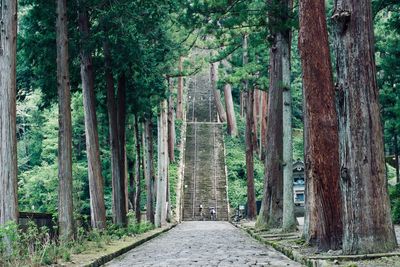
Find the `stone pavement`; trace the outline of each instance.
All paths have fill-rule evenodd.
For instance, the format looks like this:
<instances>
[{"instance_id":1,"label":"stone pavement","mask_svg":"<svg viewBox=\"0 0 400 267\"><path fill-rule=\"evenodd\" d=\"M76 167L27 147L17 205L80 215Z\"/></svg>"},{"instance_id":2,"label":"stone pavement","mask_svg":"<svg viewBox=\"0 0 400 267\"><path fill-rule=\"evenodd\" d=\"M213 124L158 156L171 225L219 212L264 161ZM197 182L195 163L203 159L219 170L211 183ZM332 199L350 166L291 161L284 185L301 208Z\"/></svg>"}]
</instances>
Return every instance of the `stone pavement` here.
<instances>
[{"instance_id":1,"label":"stone pavement","mask_svg":"<svg viewBox=\"0 0 400 267\"><path fill-rule=\"evenodd\" d=\"M216 222L206 221L204 222L185 222L179 225L170 231L140 246L106 264L107 267L122 266L230 266L302 266L282 254L257 242L247 235L227 222Z\"/></svg>"}]
</instances>

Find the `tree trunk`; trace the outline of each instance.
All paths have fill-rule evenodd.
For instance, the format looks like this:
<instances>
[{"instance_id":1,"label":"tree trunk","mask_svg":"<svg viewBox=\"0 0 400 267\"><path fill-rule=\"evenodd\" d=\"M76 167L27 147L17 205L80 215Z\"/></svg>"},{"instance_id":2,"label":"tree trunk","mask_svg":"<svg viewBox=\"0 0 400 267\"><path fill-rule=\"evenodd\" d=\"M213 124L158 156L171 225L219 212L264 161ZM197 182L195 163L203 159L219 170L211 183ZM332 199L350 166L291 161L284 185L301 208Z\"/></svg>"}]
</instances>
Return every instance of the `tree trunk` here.
<instances>
[{"instance_id":1,"label":"tree trunk","mask_svg":"<svg viewBox=\"0 0 400 267\"><path fill-rule=\"evenodd\" d=\"M291 30L287 30L284 35L282 41L282 66L283 88L283 179L284 187L283 212L282 231L292 231L296 229L297 223L295 216L294 209L293 186L293 156L292 123L292 98L290 86L291 80L291 62L290 58L291 34ZM291 10L292 5L288 6Z\"/></svg>"},{"instance_id":2,"label":"tree trunk","mask_svg":"<svg viewBox=\"0 0 400 267\"><path fill-rule=\"evenodd\" d=\"M261 105L260 124L260 158L263 162L265 160L266 142L266 131L267 127L268 107L268 93L264 91L262 91L261 101Z\"/></svg>"},{"instance_id":3,"label":"tree trunk","mask_svg":"<svg viewBox=\"0 0 400 267\"><path fill-rule=\"evenodd\" d=\"M224 87L224 95L226 111L227 119L227 130L229 135L234 137L237 136L237 126L234 107L233 99L232 94L232 89L231 84L225 84ZM222 63L223 64L225 68L231 68L231 66L229 62L225 59Z\"/></svg>"},{"instance_id":4,"label":"tree trunk","mask_svg":"<svg viewBox=\"0 0 400 267\"><path fill-rule=\"evenodd\" d=\"M256 204L254 182L254 165L253 134L253 130L254 118L253 114L254 96L254 90L247 89L247 93L246 94L247 98L246 113L246 130L245 134L246 138L246 160L247 182L247 216L249 220L254 220L256 217Z\"/></svg>"},{"instance_id":5,"label":"tree trunk","mask_svg":"<svg viewBox=\"0 0 400 267\"><path fill-rule=\"evenodd\" d=\"M134 201L135 197L134 195L135 193L134 184L135 186L135 162L130 160L128 160L129 170L129 183L128 188L129 186L128 199L128 205L129 209L134 211L135 209Z\"/></svg>"},{"instance_id":6,"label":"tree trunk","mask_svg":"<svg viewBox=\"0 0 400 267\"><path fill-rule=\"evenodd\" d=\"M374 56L374 42L371 9L371 1L364 1L336 0L333 18L335 26L335 41L337 64L337 83L339 114L339 128L340 144L339 148L341 185L343 205L343 222L344 226L343 243L343 252L347 254L375 253L389 251L397 247L397 243L390 213L390 206L385 173L384 148L376 79L376 70Z\"/></svg>"},{"instance_id":7,"label":"tree trunk","mask_svg":"<svg viewBox=\"0 0 400 267\"><path fill-rule=\"evenodd\" d=\"M141 220L141 207L140 203L141 195L141 168L140 170L141 162L141 147L139 126L138 119L137 115L135 115L135 126L134 124L135 132L136 152L136 163L135 172L136 176L135 203L135 209L136 221L139 223Z\"/></svg>"},{"instance_id":8,"label":"tree trunk","mask_svg":"<svg viewBox=\"0 0 400 267\"><path fill-rule=\"evenodd\" d=\"M59 230L61 239L65 241L72 239L74 235L73 208L73 201L72 192L73 188L72 179L72 137L71 104L69 72L68 39L67 12L67 7L66 0L57 0L57 30L56 34L57 44L57 78L59 105L59 138L58 159L59 171L58 169L59 185L59 205L58 209L59 217Z\"/></svg>"},{"instance_id":9,"label":"tree trunk","mask_svg":"<svg viewBox=\"0 0 400 267\"><path fill-rule=\"evenodd\" d=\"M167 107L167 100L162 100L161 105L160 114L158 120L158 171L157 194L156 208L155 223L156 227L160 227L166 224L167 220L167 185L168 163L168 140L167 142L168 134Z\"/></svg>"},{"instance_id":10,"label":"tree trunk","mask_svg":"<svg viewBox=\"0 0 400 267\"><path fill-rule=\"evenodd\" d=\"M128 193L128 186L127 188L128 183L126 171L127 160L126 149L126 76L123 71L118 77L118 81L117 88L118 86L117 98L118 104L117 108L118 128L118 133L119 147L120 157L119 166L121 173L121 179L123 182L123 187L125 194L124 193L125 199L125 209L127 214L128 210L129 204Z\"/></svg>"},{"instance_id":11,"label":"tree trunk","mask_svg":"<svg viewBox=\"0 0 400 267\"><path fill-rule=\"evenodd\" d=\"M212 63L211 62L210 67L211 85L213 93L215 103L220 122L226 122L226 113L223 106L221 99L221 95L220 92L217 87L217 82L216 63Z\"/></svg>"},{"instance_id":12,"label":"tree trunk","mask_svg":"<svg viewBox=\"0 0 400 267\"><path fill-rule=\"evenodd\" d=\"M283 147L282 138L283 134L282 119L282 114L283 110L282 105L282 35L278 32L274 37L274 41L270 50L270 79L269 100L268 121L266 133L266 141L267 145L266 150L265 167L264 190L260 214L257 221L257 227L262 228L280 228L282 225L283 201L283 175L282 171Z\"/></svg>"},{"instance_id":13,"label":"tree trunk","mask_svg":"<svg viewBox=\"0 0 400 267\"><path fill-rule=\"evenodd\" d=\"M339 249L342 235L341 204L339 182L338 135L337 116L335 108L335 96L332 77L325 13L325 5L323 0L308 0L300 3L300 22L299 45L303 70L304 110L304 117L305 144L304 148L305 158L306 192L306 209L304 233L307 242L318 246L319 250Z\"/></svg>"},{"instance_id":14,"label":"tree trunk","mask_svg":"<svg viewBox=\"0 0 400 267\"><path fill-rule=\"evenodd\" d=\"M244 115L245 105L245 100L244 93L242 90L240 93L240 115L243 119Z\"/></svg>"},{"instance_id":15,"label":"tree trunk","mask_svg":"<svg viewBox=\"0 0 400 267\"><path fill-rule=\"evenodd\" d=\"M238 136L237 135L237 126L234 108L233 98L232 95L232 89L230 84L225 84L224 89L224 93L227 117L228 134L234 137Z\"/></svg>"},{"instance_id":16,"label":"tree trunk","mask_svg":"<svg viewBox=\"0 0 400 267\"><path fill-rule=\"evenodd\" d=\"M168 102L168 148L169 158L170 162L175 162L175 142L176 138L175 129L175 114L173 97L172 97L174 89L173 82L172 78L169 78L168 81L170 89L170 94Z\"/></svg>"},{"instance_id":17,"label":"tree trunk","mask_svg":"<svg viewBox=\"0 0 400 267\"><path fill-rule=\"evenodd\" d=\"M11 0L5 0L0 3L0 19L2 23L0 25L0 114L0 140L1 144L0 155L0 224L3 225L10 221L18 222L18 218L17 171L17 150L16 127L16 48L17 26L17 1Z\"/></svg>"},{"instance_id":18,"label":"tree trunk","mask_svg":"<svg viewBox=\"0 0 400 267\"><path fill-rule=\"evenodd\" d=\"M183 57L180 57L179 62L179 71L180 75L178 78L178 86L177 99L177 103L176 118L180 120L184 119L183 118L183 97L184 83L182 74L183 70Z\"/></svg>"},{"instance_id":19,"label":"tree trunk","mask_svg":"<svg viewBox=\"0 0 400 267\"><path fill-rule=\"evenodd\" d=\"M110 146L111 150L111 161L112 183L112 192L113 214L113 219L114 223L120 226L124 226L127 224L125 190L125 181L122 174L124 170L120 168L121 155L120 148L118 125L117 123L118 119L116 105L114 87L114 83L111 65L111 54L109 44L106 39L103 44L104 49L106 82L107 94L107 106L109 121Z\"/></svg>"},{"instance_id":20,"label":"tree trunk","mask_svg":"<svg viewBox=\"0 0 400 267\"><path fill-rule=\"evenodd\" d=\"M253 132L252 136L253 144L253 149L254 153L258 155L259 153L258 134L258 126L257 126L259 119L258 121L259 106L260 102L259 101L260 96L259 93L260 91L256 88L255 87L253 94L253 121L252 132Z\"/></svg>"},{"instance_id":21,"label":"tree trunk","mask_svg":"<svg viewBox=\"0 0 400 267\"><path fill-rule=\"evenodd\" d=\"M83 96L84 115L85 123L86 145L88 165L89 192L90 196L91 218L91 224L93 228L104 229L106 226L106 215L104 199L104 193L103 178L101 168L96 112L95 104L94 79L92 57L91 52L86 47L90 37L89 28L89 20L87 11L82 7L78 14L79 20L79 26L81 37L81 49L80 53L81 61L81 73Z\"/></svg>"},{"instance_id":22,"label":"tree trunk","mask_svg":"<svg viewBox=\"0 0 400 267\"><path fill-rule=\"evenodd\" d=\"M146 212L147 220L154 224L154 186L155 180L154 180L153 157L153 147L152 128L152 124L151 117L145 119L144 125L143 136L143 142L144 160L143 165L145 177L147 191Z\"/></svg>"}]
</instances>

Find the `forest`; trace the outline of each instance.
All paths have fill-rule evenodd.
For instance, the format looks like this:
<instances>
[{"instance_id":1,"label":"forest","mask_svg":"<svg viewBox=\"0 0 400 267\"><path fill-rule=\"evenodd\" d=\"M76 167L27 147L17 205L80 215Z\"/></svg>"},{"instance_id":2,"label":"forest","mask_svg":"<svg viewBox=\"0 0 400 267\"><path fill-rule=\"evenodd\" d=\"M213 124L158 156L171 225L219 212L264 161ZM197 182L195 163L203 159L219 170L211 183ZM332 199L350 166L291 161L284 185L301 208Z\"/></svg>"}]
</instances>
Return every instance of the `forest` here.
<instances>
[{"instance_id":1,"label":"forest","mask_svg":"<svg viewBox=\"0 0 400 267\"><path fill-rule=\"evenodd\" d=\"M161 0L157 1L121 0L0 0L0 265L37 266L55 263L61 259L68 262L71 254L84 249L80 244L87 240L106 240L144 232L180 221L179 184L182 177L182 146L187 106L187 90L189 78L203 71L209 72L219 121L224 124L229 203L232 210L243 204L247 205L247 219L255 221L258 228L291 231L297 226L294 214L292 164L297 158L305 163L306 188L304 238L306 243L324 251L342 249L344 254L389 252L398 247L393 225L400 223L400 174L399 170L400 94L400 2L395 0L251 0ZM57 234L48 240L50 230L29 225L27 232L17 225L22 213L50 214ZM259 215L256 208L256 200L262 203Z\"/></svg>"}]
</instances>

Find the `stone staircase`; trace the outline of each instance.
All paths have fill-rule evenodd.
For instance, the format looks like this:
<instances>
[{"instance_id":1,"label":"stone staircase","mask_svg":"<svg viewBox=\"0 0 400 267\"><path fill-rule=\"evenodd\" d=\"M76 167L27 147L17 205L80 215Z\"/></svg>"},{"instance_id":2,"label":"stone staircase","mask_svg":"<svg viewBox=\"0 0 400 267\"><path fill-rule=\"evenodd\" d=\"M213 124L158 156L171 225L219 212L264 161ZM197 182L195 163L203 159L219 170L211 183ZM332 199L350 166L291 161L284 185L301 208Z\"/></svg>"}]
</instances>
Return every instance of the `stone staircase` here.
<instances>
[{"instance_id":1,"label":"stone staircase","mask_svg":"<svg viewBox=\"0 0 400 267\"><path fill-rule=\"evenodd\" d=\"M188 98L186 139L185 156L185 162L183 188L183 220L187 221L200 220L211 220L210 207L216 208L216 220L228 220L228 208L224 152L223 133L224 129L223 124L217 122L217 117L209 76L206 72L194 76L189 82ZM200 208L201 204L203 208L201 212Z\"/></svg>"}]
</instances>

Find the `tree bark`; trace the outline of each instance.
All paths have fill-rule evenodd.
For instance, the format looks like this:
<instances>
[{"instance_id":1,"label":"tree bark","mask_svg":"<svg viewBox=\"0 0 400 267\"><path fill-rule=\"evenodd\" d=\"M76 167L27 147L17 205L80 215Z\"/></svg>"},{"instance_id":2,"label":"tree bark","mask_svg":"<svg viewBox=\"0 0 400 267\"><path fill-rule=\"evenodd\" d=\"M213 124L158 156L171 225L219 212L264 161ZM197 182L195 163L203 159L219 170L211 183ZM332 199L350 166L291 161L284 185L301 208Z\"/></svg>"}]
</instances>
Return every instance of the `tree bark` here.
<instances>
[{"instance_id":1,"label":"tree bark","mask_svg":"<svg viewBox=\"0 0 400 267\"><path fill-rule=\"evenodd\" d=\"M170 94L168 102L168 148L169 158L170 162L175 162L175 144L176 140L175 125L175 114L174 103L172 95L173 95L174 87L172 78L169 78L168 81L170 89Z\"/></svg>"},{"instance_id":2,"label":"tree bark","mask_svg":"<svg viewBox=\"0 0 400 267\"><path fill-rule=\"evenodd\" d=\"M211 62L210 67L211 85L213 93L215 103L220 122L226 122L226 113L221 100L221 96L220 92L217 87L217 82L216 63L212 63Z\"/></svg>"},{"instance_id":3,"label":"tree bark","mask_svg":"<svg viewBox=\"0 0 400 267\"><path fill-rule=\"evenodd\" d=\"M336 0L333 17L335 32L336 62L339 118L339 128L340 144L339 148L340 162L340 183L342 192L344 233L343 234L343 252L347 254L375 253L389 251L397 247L397 243L391 218L389 198L387 190L387 181L385 175L385 167L383 137L378 99L378 90L376 80L376 70L374 56L374 41L372 21L371 1L364 1Z\"/></svg>"},{"instance_id":4,"label":"tree bark","mask_svg":"<svg viewBox=\"0 0 400 267\"><path fill-rule=\"evenodd\" d=\"M158 120L158 171L157 194L155 224L156 227L160 227L166 224L167 220L167 186L168 164L168 142L167 140L168 136L167 105L168 107L167 100L163 100L161 103L160 114Z\"/></svg>"},{"instance_id":5,"label":"tree bark","mask_svg":"<svg viewBox=\"0 0 400 267\"><path fill-rule=\"evenodd\" d=\"M104 193L103 178L101 168L98 134L95 102L94 83L93 64L91 52L86 47L90 36L89 27L90 29L88 13L82 6L78 13L80 36L81 34L81 49L80 53L81 61L81 73L83 96L84 115L85 123L86 145L88 165L89 193L90 197L91 217L91 224L93 228L104 229L106 226L106 215L104 199Z\"/></svg>"},{"instance_id":6,"label":"tree bark","mask_svg":"<svg viewBox=\"0 0 400 267\"><path fill-rule=\"evenodd\" d=\"M294 211L293 184L293 156L292 123L292 108L291 81L291 53L290 49L291 45L291 30L287 29L284 33L282 41L282 58L283 104L283 181L284 185L283 213L282 230L288 232L296 229L297 223ZM289 5L286 14L289 18L289 9L292 9L292 1L289 1Z\"/></svg>"},{"instance_id":7,"label":"tree bark","mask_svg":"<svg viewBox=\"0 0 400 267\"><path fill-rule=\"evenodd\" d=\"M59 168L58 172L59 182L59 205L58 209L59 217L59 230L61 239L65 241L73 239L74 235L73 206L73 201L72 192L73 188L72 179L72 137L71 104L69 72L68 37L67 5L66 0L57 0L57 24L56 28L57 54L57 80L59 104L59 128L58 161Z\"/></svg>"},{"instance_id":8,"label":"tree bark","mask_svg":"<svg viewBox=\"0 0 400 267\"><path fill-rule=\"evenodd\" d=\"M225 84L224 89L225 104L227 113L227 118L228 134L234 137L238 136L237 135L237 126L234 108L232 93L232 89L230 84Z\"/></svg>"},{"instance_id":9,"label":"tree bark","mask_svg":"<svg viewBox=\"0 0 400 267\"><path fill-rule=\"evenodd\" d=\"M125 72L121 72L118 78L118 82L117 87L118 88L117 95L118 106L117 107L117 114L118 124L117 122L118 132L119 147L120 157L119 166L121 173L121 179L123 182L123 187L125 194L124 193L125 199L125 206L126 214L129 210L129 209L128 183L127 173L126 169L127 165L126 142L126 77Z\"/></svg>"},{"instance_id":10,"label":"tree bark","mask_svg":"<svg viewBox=\"0 0 400 267\"><path fill-rule=\"evenodd\" d=\"M260 95L259 94L260 90L256 87L253 91L253 114L252 131L253 149L254 153L258 155L259 153L258 127L257 125L259 120L258 117L260 100L259 102Z\"/></svg>"},{"instance_id":11,"label":"tree bark","mask_svg":"<svg viewBox=\"0 0 400 267\"><path fill-rule=\"evenodd\" d=\"M106 86L107 92L107 106L109 121L110 146L111 148L111 161L112 183L113 220L114 223L120 226L124 226L127 224L125 190L125 180L122 174L124 170L120 168L121 154L120 150L119 133L117 121L118 121L117 111L114 88L114 80L112 72L111 57L111 53L108 40L105 40L103 44L105 63Z\"/></svg>"},{"instance_id":12,"label":"tree bark","mask_svg":"<svg viewBox=\"0 0 400 267\"><path fill-rule=\"evenodd\" d=\"M282 169L283 147L282 138L283 134L282 119L282 114L283 110L282 105L282 35L278 33L274 35L274 40L270 52L270 77L269 100L268 121L266 133L266 141L267 145L266 150L264 187L263 198L260 213L257 222L257 227L262 228L279 228L282 226L283 200L283 174Z\"/></svg>"},{"instance_id":13,"label":"tree bark","mask_svg":"<svg viewBox=\"0 0 400 267\"><path fill-rule=\"evenodd\" d=\"M237 136L237 126L234 107L233 99L232 94L232 89L231 84L228 83L224 85L224 95L226 111L227 119L227 126L228 134L233 137ZM230 64L229 64L228 60L223 60L223 65L227 68L231 68Z\"/></svg>"},{"instance_id":14,"label":"tree bark","mask_svg":"<svg viewBox=\"0 0 400 267\"><path fill-rule=\"evenodd\" d=\"M17 182L17 150L16 127L16 49L17 27L17 1L13 0L5 0L0 3L0 19L2 23L0 25L0 140L1 144L0 157L0 225L3 225L12 220L17 223L18 219L18 196L17 191L18 187Z\"/></svg>"},{"instance_id":15,"label":"tree bark","mask_svg":"<svg viewBox=\"0 0 400 267\"><path fill-rule=\"evenodd\" d=\"M153 160L153 147L152 128L152 124L151 117L145 119L144 125L143 136L143 142L144 160L143 164L147 191L146 214L147 220L154 224L155 223L154 218L154 189L155 181L154 177Z\"/></svg>"},{"instance_id":16,"label":"tree bark","mask_svg":"<svg viewBox=\"0 0 400 267\"><path fill-rule=\"evenodd\" d=\"M135 172L136 176L135 203L135 211L136 221L139 223L141 220L141 207L140 203L141 195L141 167L140 169L141 163L141 147L139 126L138 119L137 115L135 115L135 126L134 124L135 132L136 152L136 163Z\"/></svg>"},{"instance_id":17,"label":"tree bark","mask_svg":"<svg viewBox=\"0 0 400 267\"><path fill-rule=\"evenodd\" d=\"M300 24L299 43L303 72L304 107L305 141L304 151L305 155L306 195L306 210L304 232L305 238L308 243L317 245L320 250L339 249L342 235L341 206L339 180L338 133L337 116L335 108L335 96L332 75L325 14L325 5L323 0L308 0L300 3Z\"/></svg>"},{"instance_id":18,"label":"tree bark","mask_svg":"<svg viewBox=\"0 0 400 267\"><path fill-rule=\"evenodd\" d=\"M178 78L178 86L177 99L177 103L176 118L180 120L184 119L183 118L183 98L184 82L182 74L183 70L183 57L180 57L179 62L179 71L180 75Z\"/></svg>"},{"instance_id":19,"label":"tree bark","mask_svg":"<svg viewBox=\"0 0 400 267\"><path fill-rule=\"evenodd\" d=\"M246 94L247 98L246 113L246 129L245 133L246 141L246 160L247 182L247 216L249 220L254 220L256 217L256 204L254 182L254 165L253 134L253 130L254 118L253 114L254 96L254 90L247 89L247 93Z\"/></svg>"},{"instance_id":20,"label":"tree bark","mask_svg":"<svg viewBox=\"0 0 400 267\"><path fill-rule=\"evenodd\" d=\"M262 91L261 102L261 106L260 125L260 158L263 162L265 160L266 142L266 131L267 127L268 107L268 93L264 91Z\"/></svg>"}]
</instances>

